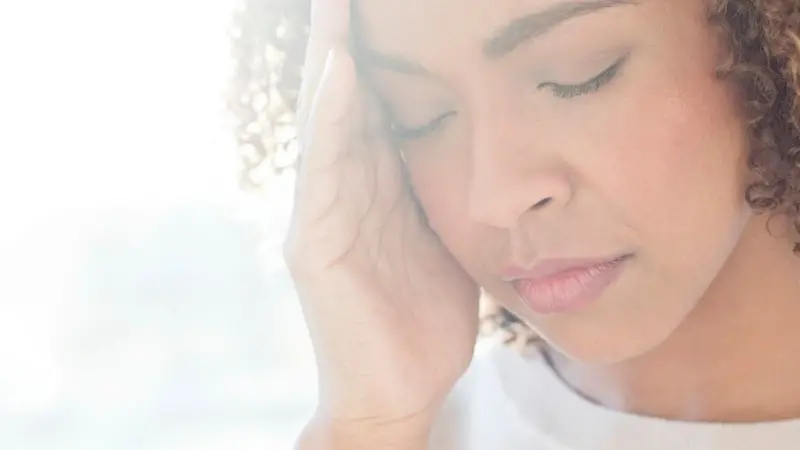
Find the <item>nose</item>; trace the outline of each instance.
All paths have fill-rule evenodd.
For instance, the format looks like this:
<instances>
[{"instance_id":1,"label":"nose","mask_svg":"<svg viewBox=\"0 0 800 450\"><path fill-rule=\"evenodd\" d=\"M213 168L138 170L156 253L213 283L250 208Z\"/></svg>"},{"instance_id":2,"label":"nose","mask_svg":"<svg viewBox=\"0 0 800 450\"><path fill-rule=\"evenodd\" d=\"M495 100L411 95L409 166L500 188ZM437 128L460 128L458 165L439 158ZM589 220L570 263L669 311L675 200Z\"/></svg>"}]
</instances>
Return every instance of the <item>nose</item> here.
<instances>
[{"instance_id":1,"label":"nose","mask_svg":"<svg viewBox=\"0 0 800 450\"><path fill-rule=\"evenodd\" d=\"M498 228L511 228L518 225L523 216L556 216L570 201L573 195L573 188L566 163L560 158L555 148L547 148L547 140L541 135L537 138L530 126L524 126L495 116L473 125L473 136L471 152L471 176L469 188L469 213L472 220Z\"/></svg>"}]
</instances>

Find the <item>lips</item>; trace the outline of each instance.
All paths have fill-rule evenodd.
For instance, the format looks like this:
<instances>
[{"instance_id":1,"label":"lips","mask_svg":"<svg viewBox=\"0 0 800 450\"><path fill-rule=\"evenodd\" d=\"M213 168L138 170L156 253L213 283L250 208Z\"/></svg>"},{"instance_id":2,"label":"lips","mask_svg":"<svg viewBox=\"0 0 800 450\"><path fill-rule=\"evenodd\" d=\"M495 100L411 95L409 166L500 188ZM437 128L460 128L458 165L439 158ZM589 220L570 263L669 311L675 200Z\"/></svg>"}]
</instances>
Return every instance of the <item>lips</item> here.
<instances>
[{"instance_id":1,"label":"lips","mask_svg":"<svg viewBox=\"0 0 800 450\"><path fill-rule=\"evenodd\" d=\"M550 314L570 312L584 307L598 299L608 286L614 282L621 274L627 262L633 255L624 255L619 257L595 259L564 259L543 261L529 270L512 268L504 272L503 278L511 284L524 303L538 314Z\"/></svg>"}]
</instances>

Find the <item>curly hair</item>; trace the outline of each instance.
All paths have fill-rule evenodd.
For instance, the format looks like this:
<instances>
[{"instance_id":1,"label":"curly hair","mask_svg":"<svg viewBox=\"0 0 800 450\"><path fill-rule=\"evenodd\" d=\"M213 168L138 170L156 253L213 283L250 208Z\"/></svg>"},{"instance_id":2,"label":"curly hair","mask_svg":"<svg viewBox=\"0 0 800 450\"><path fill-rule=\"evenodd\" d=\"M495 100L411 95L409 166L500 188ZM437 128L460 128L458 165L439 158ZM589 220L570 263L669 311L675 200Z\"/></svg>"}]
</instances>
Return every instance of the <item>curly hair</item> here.
<instances>
[{"instance_id":1,"label":"curly hair","mask_svg":"<svg viewBox=\"0 0 800 450\"><path fill-rule=\"evenodd\" d=\"M741 93L751 141L747 163L756 180L745 191L746 201L755 212L786 216L796 233L800 235L800 2L793 0L715 0L709 11L709 22L723 33L727 43L728 56L717 70L717 77L732 83ZM235 16L232 37L237 69L230 91L230 107L237 120L236 135L243 165L241 180L245 186L257 185L256 173L264 167L279 170L287 166L280 163L282 154L291 153L294 141L290 128L298 95L310 14L310 0L246 0ZM511 313L502 308L488 307L483 310L483 330L490 332L500 329L505 332L507 342L527 344L537 337ZM793 252L800 255L800 241L794 239Z\"/></svg>"}]
</instances>

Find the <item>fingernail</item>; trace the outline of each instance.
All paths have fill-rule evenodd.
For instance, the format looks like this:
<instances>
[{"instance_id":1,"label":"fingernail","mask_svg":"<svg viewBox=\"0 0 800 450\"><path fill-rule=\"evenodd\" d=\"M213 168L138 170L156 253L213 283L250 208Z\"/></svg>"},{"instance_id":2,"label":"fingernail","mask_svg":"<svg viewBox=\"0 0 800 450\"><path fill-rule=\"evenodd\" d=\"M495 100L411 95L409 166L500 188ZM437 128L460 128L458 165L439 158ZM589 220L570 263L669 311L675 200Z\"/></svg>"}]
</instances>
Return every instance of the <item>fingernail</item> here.
<instances>
[{"instance_id":1,"label":"fingernail","mask_svg":"<svg viewBox=\"0 0 800 450\"><path fill-rule=\"evenodd\" d=\"M332 69L334 57L334 49L333 47L328 50L323 70L323 77L327 77L330 72Z\"/></svg>"}]
</instances>

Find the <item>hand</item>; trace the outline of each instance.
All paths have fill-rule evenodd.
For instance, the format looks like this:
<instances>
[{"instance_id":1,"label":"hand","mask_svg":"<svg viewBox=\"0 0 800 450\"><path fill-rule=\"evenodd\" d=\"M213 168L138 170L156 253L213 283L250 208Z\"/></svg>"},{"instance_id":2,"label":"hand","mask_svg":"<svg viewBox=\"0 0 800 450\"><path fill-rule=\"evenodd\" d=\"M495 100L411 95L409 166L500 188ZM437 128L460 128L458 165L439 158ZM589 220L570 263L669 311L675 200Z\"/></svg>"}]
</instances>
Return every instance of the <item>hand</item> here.
<instances>
[{"instance_id":1,"label":"hand","mask_svg":"<svg viewBox=\"0 0 800 450\"><path fill-rule=\"evenodd\" d=\"M399 153L382 136L380 120L365 120L380 116L380 110L356 75L354 63L346 47L350 16L348 0L313 0L311 30L298 119L302 154L290 233L285 244L285 256L300 297L316 355L320 382L319 414L339 423L430 423L448 392L470 363L477 333L479 289L424 222L406 183Z\"/></svg>"}]
</instances>

